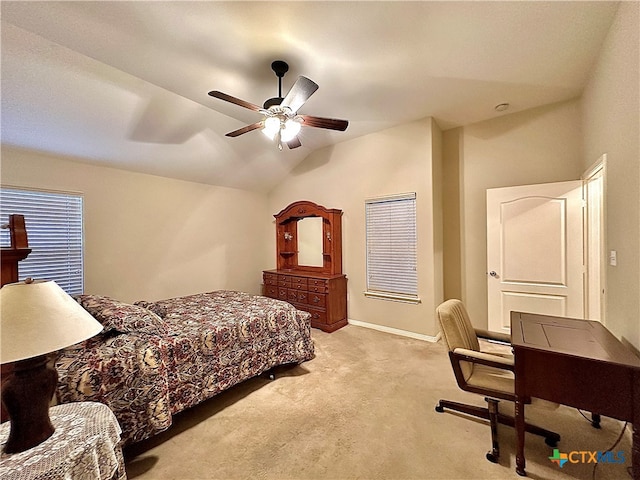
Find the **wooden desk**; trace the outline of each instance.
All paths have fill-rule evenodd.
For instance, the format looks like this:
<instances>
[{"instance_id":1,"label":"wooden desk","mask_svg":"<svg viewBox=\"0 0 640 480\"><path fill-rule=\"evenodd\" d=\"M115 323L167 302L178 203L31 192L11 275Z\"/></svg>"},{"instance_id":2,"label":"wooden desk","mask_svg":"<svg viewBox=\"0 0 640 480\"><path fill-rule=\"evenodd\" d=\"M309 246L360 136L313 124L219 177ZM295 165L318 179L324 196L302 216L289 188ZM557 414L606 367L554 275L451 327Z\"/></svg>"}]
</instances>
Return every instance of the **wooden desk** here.
<instances>
[{"instance_id":1,"label":"wooden desk","mask_svg":"<svg viewBox=\"0 0 640 480\"><path fill-rule=\"evenodd\" d=\"M525 476L524 438L524 405L528 398L535 397L589 411L623 421L628 421L634 424L632 454L633 479L640 480L640 360L599 322L517 312L511 312L511 332L515 363L515 408L517 441L516 470L519 475Z\"/></svg>"}]
</instances>

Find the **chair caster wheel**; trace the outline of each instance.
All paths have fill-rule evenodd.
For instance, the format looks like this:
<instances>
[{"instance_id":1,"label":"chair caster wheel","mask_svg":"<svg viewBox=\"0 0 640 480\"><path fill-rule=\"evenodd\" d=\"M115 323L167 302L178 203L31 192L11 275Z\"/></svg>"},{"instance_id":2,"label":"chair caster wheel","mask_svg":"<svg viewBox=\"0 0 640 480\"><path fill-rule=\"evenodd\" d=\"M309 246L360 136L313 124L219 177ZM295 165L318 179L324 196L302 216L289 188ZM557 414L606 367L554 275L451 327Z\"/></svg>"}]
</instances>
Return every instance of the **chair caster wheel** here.
<instances>
[{"instance_id":1,"label":"chair caster wheel","mask_svg":"<svg viewBox=\"0 0 640 480\"><path fill-rule=\"evenodd\" d=\"M488 452L486 455L487 460L493 463L498 463L498 456L491 452Z\"/></svg>"},{"instance_id":2,"label":"chair caster wheel","mask_svg":"<svg viewBox=\"0 0 640 480\"><path fill-rule=\"evenodd\" d=\"M438 404L437 406L436 404L435 411L439 413L443 413L444 411L444 407L442 407L442 406Z\"/></svg>"}]
</instances>

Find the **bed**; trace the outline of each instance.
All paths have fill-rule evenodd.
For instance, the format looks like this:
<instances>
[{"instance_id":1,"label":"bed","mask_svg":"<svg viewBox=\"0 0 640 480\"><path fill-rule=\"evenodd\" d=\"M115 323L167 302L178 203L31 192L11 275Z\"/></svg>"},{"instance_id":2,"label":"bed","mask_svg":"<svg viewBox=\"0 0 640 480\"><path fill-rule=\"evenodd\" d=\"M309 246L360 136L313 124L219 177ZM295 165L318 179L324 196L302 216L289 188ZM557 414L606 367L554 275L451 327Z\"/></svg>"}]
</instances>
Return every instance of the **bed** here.
<instances>
[{"instance_id":1,"label":"bed","mask_svg":"<svg viewBox=\"0 0 640 480\"><path fill-rule=\"evenodd\" d=\"M59 378L57 397L59 403L78 401L98 401L106 404L113 410L121 425L125 444L144 440L170 427L174 414L191 407L245 380L261 374L279 365L301 363L314 357L314 347L310 332L310 314L297 309L287 302L236 291L221 290L158 301L139 301L129 305L105 296L79 295L75 299L104 326L104 331L92 339L61 351L56 362Z\"/></svg>"}]
</instances>

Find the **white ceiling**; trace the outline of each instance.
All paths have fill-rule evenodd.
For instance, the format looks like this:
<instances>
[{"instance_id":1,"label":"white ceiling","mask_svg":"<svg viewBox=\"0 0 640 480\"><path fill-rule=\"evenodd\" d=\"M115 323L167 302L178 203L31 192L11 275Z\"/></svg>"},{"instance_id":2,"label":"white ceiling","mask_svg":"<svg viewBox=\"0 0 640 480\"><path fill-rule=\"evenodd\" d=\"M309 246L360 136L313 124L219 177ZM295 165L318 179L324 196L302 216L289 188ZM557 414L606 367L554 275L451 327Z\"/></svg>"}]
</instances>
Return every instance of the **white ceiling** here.
<instances>
[{"instance_id":1,"label":"white ceiling","mask_svg":"<svg viewBox=\"0 0 640 480\"><path fill-rule=\"evenodd\" d=\"M2 143L98 164L186 180L267 192L314 149L432 115L444 130L497 116L493 106L504 101L512 105L506 114L580 96L617 8L616 2L479 2L328 2L186 2L22 2L1 1L2 39L1 49ZM287 61L291 68L283 80L283 95L300 74L309 77L321 86L299 113L350 120L346 133L303 127L300 137L304 147L280 152L257 130L233 139L224 134L261 119L261 115L206 95L215 89L258 105L277 94L277 79L269 65L278 58Z\"/></svg>"}]
</instances>

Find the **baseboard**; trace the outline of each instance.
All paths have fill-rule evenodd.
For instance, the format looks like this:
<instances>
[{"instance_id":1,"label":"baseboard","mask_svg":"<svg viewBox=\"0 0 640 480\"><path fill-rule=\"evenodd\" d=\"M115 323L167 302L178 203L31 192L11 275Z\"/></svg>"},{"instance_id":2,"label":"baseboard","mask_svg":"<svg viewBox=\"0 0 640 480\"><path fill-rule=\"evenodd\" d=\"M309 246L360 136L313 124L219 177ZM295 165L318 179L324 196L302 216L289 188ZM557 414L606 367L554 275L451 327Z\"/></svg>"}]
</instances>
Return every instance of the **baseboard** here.
<instances>
[{"instance_id":1,"label":"baseboard","mask_svg":"<svg viewBox=\"0 0 640 480\"><path fill-rule=\"evenodd\" d=\"M351 319L348 319L348 323L352 325L367 328L384 332L392 334L416 339L429 342L436 343L440 338L442 334L439 333L435 336L426 335L385 326L378 325Z\"/></svg>"}]
</instances>

